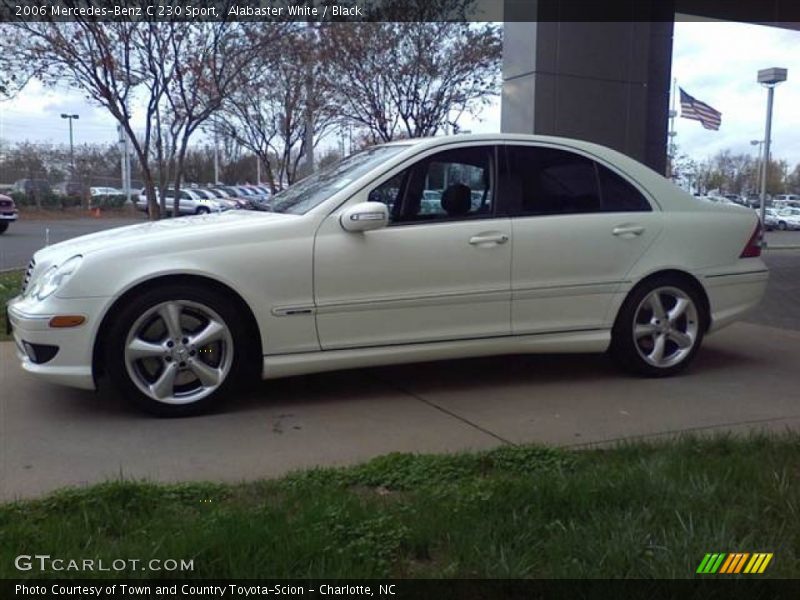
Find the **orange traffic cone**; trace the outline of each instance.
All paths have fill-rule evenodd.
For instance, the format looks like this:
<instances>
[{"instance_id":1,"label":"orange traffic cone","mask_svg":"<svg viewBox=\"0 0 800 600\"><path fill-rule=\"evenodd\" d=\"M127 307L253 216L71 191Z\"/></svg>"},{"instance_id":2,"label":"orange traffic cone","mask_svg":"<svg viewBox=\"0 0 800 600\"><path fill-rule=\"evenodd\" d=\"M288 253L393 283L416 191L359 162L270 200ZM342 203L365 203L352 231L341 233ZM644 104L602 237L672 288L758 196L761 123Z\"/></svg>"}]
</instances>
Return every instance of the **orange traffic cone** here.
<instances>
[{"instance_id":1,"label":"orange traffic cone","mask_svg":"<svg viewBox=\"0 0 800 600\"><path fill-rule=\"evenodd\" d=\"M101 216L100 212L101 212L99 207L96 208L92 210L94 219L95 218L99 218Z\"/></svg>"}]
</instances>

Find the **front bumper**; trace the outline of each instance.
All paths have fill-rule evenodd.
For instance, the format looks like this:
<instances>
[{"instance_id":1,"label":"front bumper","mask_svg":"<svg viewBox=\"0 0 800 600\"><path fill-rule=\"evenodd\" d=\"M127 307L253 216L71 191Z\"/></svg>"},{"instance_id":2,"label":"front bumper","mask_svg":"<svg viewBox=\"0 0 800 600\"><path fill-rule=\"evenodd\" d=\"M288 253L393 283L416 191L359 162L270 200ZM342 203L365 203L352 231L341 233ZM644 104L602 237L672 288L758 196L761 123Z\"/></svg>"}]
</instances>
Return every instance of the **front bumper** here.
<instances>
[{"instance_id":1,"label":"front bumper","mask_svg":"<svg viewBox=\"0 0 800 600\"><path fill-rule=\"evenodd\" d=\"M12 222L18 220L18 215L16 211L12 212L0 212L0 221Z\"/></svg>"},{"instance_id":2,"label":"front bumper","mask_svg":"<svg viewBox=\"0 0 800 600\"><path fill-rule=\"evenodd\" d=\"M10 301L7 306L8 322L23 369L44 380L61 385L92 390L96 389L93 371L93 346L99 318L108 299L103 298L71 299L50 298L43 302L37 303L18 296ZM49 325L51 319L58 315L82 315L87 319L81 326L66 328L54 328ZM34 360L30 355L32 347L35 354L40 347L58 348L55 354L47 360ZM48 358L49 352L45 352L44 358Z\"/></svg>"}]
</instances>

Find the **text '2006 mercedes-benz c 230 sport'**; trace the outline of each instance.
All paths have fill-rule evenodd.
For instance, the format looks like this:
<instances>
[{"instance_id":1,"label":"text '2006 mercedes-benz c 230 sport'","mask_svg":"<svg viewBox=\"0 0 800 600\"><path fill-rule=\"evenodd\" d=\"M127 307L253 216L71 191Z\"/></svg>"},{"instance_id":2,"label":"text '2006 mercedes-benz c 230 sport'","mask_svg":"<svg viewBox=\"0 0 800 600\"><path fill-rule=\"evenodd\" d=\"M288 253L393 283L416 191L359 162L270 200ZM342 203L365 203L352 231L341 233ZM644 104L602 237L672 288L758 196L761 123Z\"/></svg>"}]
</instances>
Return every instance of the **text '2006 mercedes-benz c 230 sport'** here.
<instances>
[{"instance_id":1,"label":"text '2006 mercedes-benz c 230 sport'","mask_svg":"<svg viewBox=\"0 0 800 600\"><path fill-rule=\"evenodd\" d=\"M273 378L335 369L510 353L609 352L627 369L649 376L671 375L689 365L706 334L729 324L759 303L769 274L760 257L760 223L752 209L700 202L652 170L609 148L577 140L508 134L454 136L389 143L361 151L273 196L267 212L233 211L140 224L77 238L37 251L26 275L23 293L8 304L9 318L24 369L56 383L90 389L107 376L135 403L158 415L187 415L215 406L232 386L251 377Z\"/></svg>"}]
</instances>

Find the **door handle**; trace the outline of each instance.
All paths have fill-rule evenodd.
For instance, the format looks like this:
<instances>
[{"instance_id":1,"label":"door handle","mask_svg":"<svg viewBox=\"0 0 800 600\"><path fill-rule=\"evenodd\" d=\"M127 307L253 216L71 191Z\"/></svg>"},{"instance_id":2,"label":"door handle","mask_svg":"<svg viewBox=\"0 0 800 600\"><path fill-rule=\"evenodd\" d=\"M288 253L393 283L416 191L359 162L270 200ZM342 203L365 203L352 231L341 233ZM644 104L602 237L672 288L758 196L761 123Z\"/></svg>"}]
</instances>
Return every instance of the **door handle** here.
<instances>
[{"instance_id":1,"label":"door handle","mask_svg":"<svg viewBox=\"0 0 800 600\"><path fill-rule=\"evenodd\" d=\"M509 241L509 236L504 234L492 234L490 235L478 235L474 236L469 239L469 244L474 245L497 244L503 244Z\"/></svg>"},{"instance_id":2,"label":"door handle","mask_svg":"<svg viewBox=\"0 0 800 600\"><path fill-rule=\"evenodd\" d=\"M645 227L636 225L625 225L616 227L612 231L613 235L618 236L622 236L631 237L640 235L645 231Z\"/></svg>"}]
</instances>

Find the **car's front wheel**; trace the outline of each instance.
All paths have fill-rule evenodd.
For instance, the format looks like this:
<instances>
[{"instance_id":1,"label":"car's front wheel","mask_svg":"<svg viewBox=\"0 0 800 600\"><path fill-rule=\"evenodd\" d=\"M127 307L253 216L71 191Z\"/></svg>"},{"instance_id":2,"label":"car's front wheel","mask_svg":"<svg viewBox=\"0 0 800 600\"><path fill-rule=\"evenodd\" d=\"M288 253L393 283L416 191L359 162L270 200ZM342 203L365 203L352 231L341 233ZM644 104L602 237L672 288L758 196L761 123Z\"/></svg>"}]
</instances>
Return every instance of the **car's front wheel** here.
<instances>
[{"instance_id":1,"label":"car's front wheel","mask_svg":"<svg viewBox=\"0 0 800 600\"><path fill-rule=\"evenodd\" d=\"M244 324L228 298L214 291L177 285L167 285L144 293L127 304L115 317L107 348L108 371L113 381L131 401L148 412L161 416L186 416L202 412L217 404L245 376L246 348L246 333Z\"/></svg>"},{"instance_id":2,"label":"car's front wheel","mask_svg":"<svg viewBox=\"0 0 800 600\"><path fill-rule=\"evenodd\" d=\"M707 317L704 306L696 289L679 278L669 276L656 278L634 289L622 306L612 332L611 354L625 368L638 374L657 377L671 375L687 367L695 356L701 344L706 327Z\"/></svg>"},{"instance_id":3,"label":"car's front wheel","mask_svg":"<svg viewBox=\"0 0 800 600\"><path fill-rule=\"evenodd\" d=\"M783 221L780 221L778 224L778 229L782 231L788 230L787 229L787 223Z\"/></svg>"},{"instance_id":4,"label":"car's front wheel","mask_svg":"<svg viewBox=\"0 0 800 600\"><path fill-rule=\"evenodd\" d=\"M0 234L4 233L8 228L8 222L4 221L0 221Z\"/></svg>"},{"instance_id":5,"label":"car's front wheel","mask_svg":"<svg viewBox=\"0 0 800 600\"><path fill-rule=\"evenodd\" d=\"M210 214L210 209L207 207L202 206L197 208L195 212L196 212L197 215L201 215Z\"/></svg>"}]
</instances>

